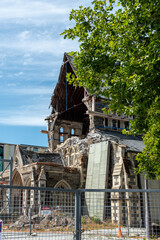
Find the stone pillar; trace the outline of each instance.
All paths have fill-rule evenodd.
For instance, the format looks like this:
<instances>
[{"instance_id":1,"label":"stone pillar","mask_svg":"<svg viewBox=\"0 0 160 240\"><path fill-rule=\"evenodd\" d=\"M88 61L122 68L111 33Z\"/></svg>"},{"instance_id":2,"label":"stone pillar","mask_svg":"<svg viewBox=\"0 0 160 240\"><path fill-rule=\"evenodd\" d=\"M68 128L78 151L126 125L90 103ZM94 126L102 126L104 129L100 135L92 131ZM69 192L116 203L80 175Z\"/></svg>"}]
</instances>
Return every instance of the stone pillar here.
<instances>
[{"instance_id":1,"label":"stone pillar","mask_svg":"<svg viewBox=\"0 0 160 240\"><path fill-rule=\"evenodd\" d=\"M131 227L139 227L141 222L141 215L140 198L140 193L135 193L129 192L131 193L126 193L127 210L128 220L128 225Z\"/></svg>"},{"instance_id":2,"label":"stone pillar","mask_svg":"<svg viewBox=\"0 0 160 240\"><path fill-rule=\"evenodd\" d=\"M112 223L115 224L119 224L117 223L123 224L122 213L122 194L118 192L112 192L111 195L111 213Z\"/></svg>"},{"instance_id":3,"label":"stone pillar","mask_svg":"<svg viewBox=\"0 0 160 240\"><path fill-rule=\"evenodd\" d=\"M39 215L41 211L41 207L45 205L45 201L46 191L38 191L38 200L37 198L38 202L38 209ZM38 187L42 187L46 188L46 174L44 169L42 166L38 179Z\"/></svg>"}]
</instances>

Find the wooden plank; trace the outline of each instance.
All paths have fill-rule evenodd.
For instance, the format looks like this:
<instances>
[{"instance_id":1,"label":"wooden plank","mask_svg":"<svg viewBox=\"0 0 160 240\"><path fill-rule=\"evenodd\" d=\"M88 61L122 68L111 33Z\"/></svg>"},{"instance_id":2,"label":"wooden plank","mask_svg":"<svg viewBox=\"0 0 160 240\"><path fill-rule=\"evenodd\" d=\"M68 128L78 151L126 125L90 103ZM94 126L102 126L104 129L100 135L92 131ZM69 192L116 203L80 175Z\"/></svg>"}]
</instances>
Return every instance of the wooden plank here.
<instances>
[{"instance_id":1,"label":"wooden plank","mask_svg":"<svg viewBox=\"0 0 160 240\"><path fill-rule=\"evenodd\" d=\"M96 116L104 118L115 119L122 120L123 119L124 121L128 121L131 119L126 117L125 118L123 117L113 115L115 116L111 115L113 116L110 116L108 115L100 112L92 111L88 110L87 112L86 110L86 114L94 116Z\"/></svg>"},{"instance_id":2,"label":"wooden plank","mask_svg":"<svg viewBox=\"0 0 160 240\"><path fill-rule=\"evenodd\" d=\"M48 131L44 130L41 130L40 133L44 134L48 134Z\"/></svg>"}]
</instances>

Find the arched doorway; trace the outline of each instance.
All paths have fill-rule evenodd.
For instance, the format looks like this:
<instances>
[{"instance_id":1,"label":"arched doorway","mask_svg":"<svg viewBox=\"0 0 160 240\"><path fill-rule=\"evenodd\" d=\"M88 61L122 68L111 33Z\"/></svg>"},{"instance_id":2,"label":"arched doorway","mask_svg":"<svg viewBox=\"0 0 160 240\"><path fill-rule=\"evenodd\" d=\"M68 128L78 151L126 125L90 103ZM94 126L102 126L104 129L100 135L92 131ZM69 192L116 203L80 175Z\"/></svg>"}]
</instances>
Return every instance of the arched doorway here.
<instances>
[{"instance_id":1,"label":"arched doorway","mask_svg":"<svg viewBox=\"0 0 160 240\"><path fill-rule=\"evenodd\" d=\"M72 192L59 191L57 190L58 191L54 192L54 205L56 209L60 209L63 213L64 212L72 213L72 211L74 208L74 197ZM71 189L71 186L64 180L62 180L58 182L54 187L55 189Z\"/></svg>"},{"instance_id":2,"label":"arched doorway","mask_svg":"<svg viewBox=\"0 0 160 240\"><path fill-rule=\"evenodd\" d=\"M15 213L22 213L23 199L23 190L21 189L12 189L11 197L11 201L12 211ZM19 169L15 169L13 172L12 185L17 186L22 186L24 185L23 182L22 176L18 170Z\"/></svg>"},{"instance_id":3,"label":"arched doorway","mask_svg":"<svg viewBox=\"0 0 160 240\"><path fill-rule=\"evenodd\" d=\"M59 189L71 189L71 186L64 180L60 180L54 187L54 188Z\"/></svg>"}]
</instances>

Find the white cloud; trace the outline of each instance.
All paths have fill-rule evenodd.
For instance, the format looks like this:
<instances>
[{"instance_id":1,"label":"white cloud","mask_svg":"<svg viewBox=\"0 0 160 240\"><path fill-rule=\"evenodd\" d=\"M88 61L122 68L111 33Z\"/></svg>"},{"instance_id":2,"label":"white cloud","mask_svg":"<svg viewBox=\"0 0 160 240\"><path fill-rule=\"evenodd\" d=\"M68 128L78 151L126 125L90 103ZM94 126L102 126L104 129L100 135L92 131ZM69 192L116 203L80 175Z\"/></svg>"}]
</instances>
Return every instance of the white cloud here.
<instances>
[{"instance_id":1,"label":"white cloud","mask_svg":"<svg viewBox=\"0 0 160 240\"><path fill-rule=\"evenodd\" d=\"M27 30L24 31L19 34L18 35L19 39L23 41L28 39L30 36L30 31L25 31Z\"/></svg>"},{"instance_id":2,"label":"white cloud","mask_svg":"<svg viewBox=\"0 0 160 240\"><path fill-rule=\"evenodd\" d=\"M62 63L62 57L60 61L59 58L57 61L50 59L45 60L45 56L44 59L39 60L37 56L36 55L35 59L31 58L25 59L25 62L24 60L23 65L27 66L28 65L34 66L37 65L42 65L46 67L51 66L55 67L54 68L53 72L54 70L56 73L57 69L57 66L59 69ZM54 59L54 56L53 57ZM46 73L47 75L47 72Z\"/></svg>"},{"instance_id":3,"label":"white cloud","mask_svg":"<svg viewBox=\"0 0 160 240\"><path fill-rule=\"evenodd\" d=\"M24 56L24 58L28 58L32 56L31 55L30 53L25 53Z\"/></svg>"},{"instance_id":4,"label":"white cloud","mask_svg":"<svg viewBox=\"0 0 160 240\"><path fill-rule=\"evenodd\" d=\"M5 117L0 118L0 124L10 125L25 126L46 126L46 124L43 118L39 116L40 117L33 116L33 118L31 114L31 116L21 116L13 115L15 116L10 116L5 118Z\"/></svg>"},{"instance_id":5,"label":"white cloud","mask_svg":"<svg viewBox=\"0 0 160 240\"><path fill-rule=\"evenodd\" d=\"M32 63L32 59L29 60L29 59L23 62L24 67L25 66L30 65L32 65L33 61Z\"/></svg>"},{"instance_id":6,"label":"white cloud","mask_svg":"<svg viewBox=\"0 0 160 240\"><path fill-rule=\"evenodd\" d=\"M4 66L6 59L7 55L3 53L0 53L0 66Z\"/></svg>"},{"instance_id":7,"label":"white cloud","mask_svg":"<svg viewBox=\"0 0 160 240\"><path fill-rule=\"evenodd\" d=\"M55 15L63 15L67 13L69 11L68 10L65 6L65 9L63 6L59 7L60 6L56 5L53 3L41 1L23 0L1 0L0 3L0 10L1 14L0 15L0 19L16 19L20 18L24 19L29 18L35 18L44 16Z\"/></svg>"},{"instance_id":8,"label":"white cloud","mask_svg":"<svg viewBox=\"0 0 160 240\"><path fill-rule=\"evenodd\" d=\"M24 75L24 73L22 72L21 72L14 74L16 77Z\"/></svg>"},{"instance_id":9,"label":"white cloud","mask_svg":"<svg viewBox=\"0 0 160 240\"><path fill-rule=\"evenodd\" d=\"M40 40L35 39L35 38L24 41L17 41L17 39L16 39L11 42L5 40L0 42L0 48L6 49L10 49L14 51L20 51L26 53L24 52L28 51L32 53L51 53L55 55L56 56L62 54L67 51L74 51L78 50L78 47L79 45L77 41L68 40L64 39L61 37L57 38L59 39L48 40L44 39L38 39Z\"/></svg>"},{"instance_id":10,"label":"white cloud","mask_svg":"<svg viewBox=\"0 0 160 240\"><path fill-rule=\"evenodd\" d=\"M51 27L52 26L56 23L63 23L64 26L67 20L68 21L70 11L73 9L78 9L79 5L88 6L92 0L67 0L69 1L63 0L56 0L52 1L48 0L0 0L0 21L2 25L5 22L15 23L19 25L27 25L33 24L36 26L45 26L49 23Z\"/></svg>"},{"instance_id":11,"label":"white cloud","mask_svg":"<svg viewBox=\"0 0 160 240\"><path fill-rule=\"evenodd\" d=\"M48 111L48 104L44 103L41 98L41 101L37 102L33 105L25 105L15 108L17 109L4 110L0 110L0 124L10 125L37 126L46 126L46 122L43 120L49 115L50 111L49 109ZM45 98L44 101L46 100Z\"/></svg>"},{"instance_id":12,"label":"white cloud","mask_svg":"<svg viewBox=\"0 0 160 240\"><path fill-rule=\"evenodd\" d=\"M7 86L10 87L15 87L17 85L14 83L8 83Z\"/></svg>"},{"instance_id":13,"label":"white cloud","mask_svg":"<svg viewBox=\"0 0 160 240\"><path fill-rule=\"evenodd\" d=\"M5 89L4 92L9 93L7 92L11 92L12 96L13 94L20 95L44 95L51 94L53 91L53 89L45 87L36 87L38 88L32 87L28 87L24 88L12 88L12 92L10 89ZM9 86L12 87L12 85Z\"/></svg>"},{"instance_id":14,"label":"white cloud","mask_svg":"<svg viewBox=\"0 0 160 240\"><path fill-rule=\"evenodd\" d=\"M52 1L48 0L0 0L0 24L1 28L0 55L0 66L3 66L3 72L0 72L0 77L5 76L0 81L4 81L5 86L1 95L0 124L34 126L46 126L44 118L51 113L48 109L51 95L53 91L53 87L48 87L49 84L44 87L44 79L48 82L52 77L53 85L56 78L57 80L64 52L74 51L78 50L78 41L65 40L58 34L61 32L70 24L68 20L70 12L72 8L77 8L79 5L89 1L83 0L72 0L68 1L64 0L56 0ZM31 85L25 87L26 82ZM36 82L38 82L38 86L35 87Z\"/></svg>"}]
</instances>

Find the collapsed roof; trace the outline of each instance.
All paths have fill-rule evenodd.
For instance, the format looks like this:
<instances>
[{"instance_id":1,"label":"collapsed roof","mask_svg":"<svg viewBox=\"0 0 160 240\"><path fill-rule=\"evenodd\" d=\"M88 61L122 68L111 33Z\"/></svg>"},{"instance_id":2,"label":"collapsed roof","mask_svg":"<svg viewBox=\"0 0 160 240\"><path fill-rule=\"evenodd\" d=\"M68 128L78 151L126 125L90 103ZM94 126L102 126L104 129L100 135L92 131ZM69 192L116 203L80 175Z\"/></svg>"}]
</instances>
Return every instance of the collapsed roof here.
<instances>
[{"instance_id":1,"label":"collapsed roof","mask_svg":"<svg viewBox=\"0 0 160 240\"><path fill-rule=\"evenodd\" d=\"M63 162L61 157L60 154L56 153L48 153L50 152L44 153L40 153L32 151L30 151L20 148L21 156L22 156L23 164L26 165L34 163L42 162L45 163L43 162L53 163L61 165L63 165Z\"/></svg>"},{"instance_id":2,"label":"collapsed roof","mask_svg":"<svg viewBox=\"0 0 160 240\"><path fill-rule=\"evenodd\" d=\"M67 121L69 116L74 110L72 109L76 107L77 115L76 115L74 120L77 121L81 121L84 117L82 113L86 112L86 107L82 101L84 97L84 88L82 87L76 86L78 87L73 86L73 84L69 84L66 80L66 73L70 73L75 75L75 69L73 63L73 57L70 56L66 53L64 53L64 57L62 66L61 67L58 82L54 90L53 94L51 98L50 106L52 106L52 114L56 113L57 112L59 113L59 117L63 119L67 119Z\"/></svg>"},{"instance_id":3,"label":"collapsed roof","mask_svg":"<svg viewBox=\"0 0 160 240\"><path fill-rule=\"evenodd\" d=\"M121 145L125 145L127 151L136 152L134 153L142 152L145 146L143 142L141 137L139 136L126 135L119 132L115 132L107 131L96 130L95 133L88 133L87 137L83 139L81 139L78 137L73 137L68 139L63 143L57 146L56 152L60 152L62 148L66 148L70 146L76 146L76 144L79 148L80 153L82 153L86 155L88 154L89 146L91 144L92 144L104 141L111 141Z\"/></svg>"}]
</instances>

